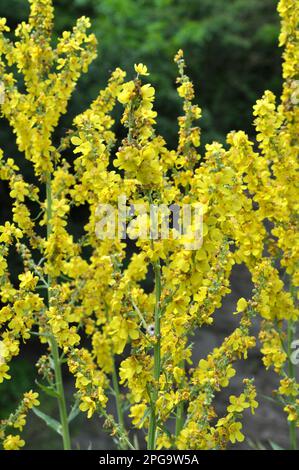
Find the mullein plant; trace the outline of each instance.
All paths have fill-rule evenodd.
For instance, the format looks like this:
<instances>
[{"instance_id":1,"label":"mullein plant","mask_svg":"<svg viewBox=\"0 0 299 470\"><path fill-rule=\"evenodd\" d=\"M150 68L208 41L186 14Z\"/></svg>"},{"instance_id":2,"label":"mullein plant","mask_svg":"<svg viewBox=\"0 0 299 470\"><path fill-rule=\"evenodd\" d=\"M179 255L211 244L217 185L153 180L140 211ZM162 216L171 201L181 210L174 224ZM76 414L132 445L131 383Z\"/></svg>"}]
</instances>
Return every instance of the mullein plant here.
<instances>
[{"instance_id":1,"label":"mullein plant","mask_svg":"<svg viewBox=\"0 0 299 470\"><path fill-rule=\"evenodd\" d=\"M186 73L183 54L180 50L174 59L178 67L177 89L184 110L178 120L178 146L170 151L165 141L155 130L157 114L154 109L155 89L145 80L149 74L145 64L135 65L135 77L127 82L125 72L116 68L106 86L86 111L74 118L72 127L56 146L53 141L53 133L82 72L86 72L96 53L96 37L86 32L90 25L88 18L80 18L71 32L64 32L53 49L52 42L53 7L51 0L30 0L31 11L28 23L21 23L15 31L16 41L8 40L6 19L0 19L0 74L1 112L13 129L18 147L34 171L36 184L25 181L15 159L0 154L0 179L8 183L12 205L12 217L0 227L1 362L0 381L10 379L9 364L33 337L38 337L45 351L36 365L42 391L58 399L59 421L47 415L39 408L38 393L27 392L16 411L0 423L0 438L4 449L19 449L25 444L20 435L30 409L61 435L64 449L71 449L70 422L81 411L91 418L95 413L105 419L104 426L120 449L133 449L146 446L150 449L221 449L243 440L242 419L244 411L254 413L258 403L252 378L243 379L241 394L230 396L226 411L220 417L215 408L215 395L229 385L236 372L236 363L247 359L248 352L258 342L251 329L254 317L262 318L259 342L265 368L273 367L281 379L275 398L285 409L290 428L290 448L296 449L296 428L299 424L299 404L292 345L296 338L298 269L298 189L295 182L298 165L299 76L298 4L292 0L280 0L278 8L282 21L280 44L284 46L283 89L280 103L269 90L254 107L257 146L253 144L244 132L231 132L227 137L227 147L215 142L206 146L204 155L199 155L200 130L197 124L202 112L194 102L194 88ZM215 310L221 308L223 298L231 292L230 275L235 263L244 263L251 273L254 286L251 299L240 298L234 311L240 318L238 327L203 359L194 364L192 350L194 338L200 328L212 325ZM201 203L203 245L190 249L192 230L179 237L173 226L166 238L139 236L149 225L150 208L154 206L195 205ZM100 205L106 204L119 210L119 200L125 196L127 204L147 208L130 219L128 236L135 240L136 249L128 261L126 238L101 236L98 230ZM76 239L69 231L70 208L83 205L90 210L83 237ZM77 390L70 405L66 403L62 364L66 364ZM120 143L113 132L115 106L124 106L121 122L127 132ZM23 270L15 284L11 279L8 256L13 252L22 260ZM153 273L153 287L150 293L143 286L149 272ZM115 403L115 417L106 411L109 400ZM146 441L137 443L142 435Z\"/></svg>"}]
</instances>

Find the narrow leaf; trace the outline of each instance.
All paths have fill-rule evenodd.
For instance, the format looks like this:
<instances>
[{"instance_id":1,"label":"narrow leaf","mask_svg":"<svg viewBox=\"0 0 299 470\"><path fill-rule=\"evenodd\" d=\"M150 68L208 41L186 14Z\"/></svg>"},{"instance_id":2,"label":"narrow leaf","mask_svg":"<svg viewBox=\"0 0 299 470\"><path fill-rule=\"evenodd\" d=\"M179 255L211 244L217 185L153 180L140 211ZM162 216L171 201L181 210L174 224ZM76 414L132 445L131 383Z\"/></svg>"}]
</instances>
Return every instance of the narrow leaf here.
<instances>
[{"instance_id":1,"label":"narrow leaf","mask_svg":"<svg viewBox=\"0 0 299 470\"><path fill-rule=\"evenodd\" d=\"M36 416L37 416L41 419L51 428L60 435L62 435L62 432L61 425L58 421L53 418L52 418L35 407L32 408L32 409Z\"/></svg>"},{"instance_id":2,"label":"narrow leaf","mask_svg":"<svg viewBox=\"0 0 299 470\"><path fill-rule=\"evenodd\" d=\"M79 401L76 401L72 408L68 417L68 423L69 423L77 417L80 412L79 405Z\"/></svg>"},{"instance_id":3,"label":"narrow leaf","mask_svg":"<svg viewBox=\"0 0 299 470\"><path fill-rule=\"evenodd\" d=\"M273 451L274 450L286 450L284 449L280 446L274 442L270 440L269 443Z\"/></svg>"},{"instance_id":4,"label":"narrow leaf","mask_svg":"<svg viewBox=\"0 0 299 470\"><path fill-rule=\"evenodd\" d=\"M48 395L52 397L53 397L57 398L59 395L56 390L52 387L48 386L45 385L40 383L36 380L35 382L41 389L42 390Z\"/></svg>"}]
</instances>

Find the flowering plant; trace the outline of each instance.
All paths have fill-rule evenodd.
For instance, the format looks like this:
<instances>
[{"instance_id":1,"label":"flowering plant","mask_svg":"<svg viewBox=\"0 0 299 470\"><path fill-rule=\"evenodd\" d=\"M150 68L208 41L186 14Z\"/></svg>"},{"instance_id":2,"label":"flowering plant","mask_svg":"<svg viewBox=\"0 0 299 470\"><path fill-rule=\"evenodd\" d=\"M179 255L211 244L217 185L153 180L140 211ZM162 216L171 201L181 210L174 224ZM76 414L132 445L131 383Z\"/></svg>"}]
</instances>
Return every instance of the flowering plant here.
<instances>
[{"instance_id":1,"label":"flowering plant","mask_svg":"<svg viewBox=\"0 0 299 470\"><path fill-rule=\"evenodd\" d=\"M3 305L0 312L2 330L0 380L9 379L9 362L34 335L47 349L38 362L42 390L58 399L60 422L54 420L38 408L38 394L32 391L27 393L16 412L1 423L0 438L5 449L20 449L25 442L10 429L22 430L30 408L62 436L64 448L71 449L69 423L79 410L91 417L96 413L105 418L105 425L120 449L137 447L132 430L144 429L147 449L225 449L229 444L243 441L242 416L247 409L253 413L258 404L252 378L245 378L240 396L230 396L226 412L219 417L214 405L215 394L228 386L236 373L235 362L246 359L257 340L251 327L254 316L264 319L259 335L265 368L272 367L282 377L276 398L282 403L290 424L291 447L296 449L296 428L299 424L299 400L291 349L298 317L296 302L298 279L298 188L296 178L298 167L298 4L290 0L281 0L278 7L282 20L280 43L284 45L283 88L280 104L269 90L254 107L257 146L241 131L228 134L226 147L216 142L206 146L204 155L199 154L200 130L197 124L202 112L194 102L193 85L186 74L183 54L180 50L174 59L178 67L177 91L182 100L183 115L178 119L178 147L172 150L155 130L154 89L145 79L149 74L145 64L135 65L135 78L126 82L126 73L117 68L112 74L107 86L87 109L74 119L73 126L56 146L53 134L81 73L86 72L97 51L94 34L88 34L89 20L82 16L71 32L64 32L54 48L51 39L53 9L51 0L30 0L31 10L28 23L21 23L16 30L14 42L7 38L8 27L4 18L0 20L0 54L1 112L13 129L18 147L34 170L34 182L25 181L15 160L0 153L0 178L9 184L13 215L0 229L0 294ZM214 313L230 290L230 274L235 263L246 263L255 286L250 299L239 298L235 313L240 316L239 326L203 359L194 364L191 340L204 325L212 325ZM153 208L164 207L165 212L155 211L155 227L160 230L173 205L195 207L199 203L202 210L201 244L194 244L195 226L181 233L174 224L167 228L167 237L160 237L151 229L148 236L149 216ZM124 197L134 211L134 218L126 205L122 208L129 223L122 224L119 209L116 220L106 222L120 233L127 227L128 236L135 241L136 251L128 257L126 236L105 236L101 207L119 208L119 200ZM83 204L89 208L89 217L82 237L76 239L69 229L70 209ZM72 410L68 412L62 374L62 363L66 363L77 387ZM122 123L127 132L116 150L113 111L118 102L123 106ZM23 270L16 285L11 280L9 258L11 252L22 260ZM115 417L106 411L112 393L117 412ZM145 289L144 280L152 271L154 279L152 290Z\"/></svg>"}]
</instances>

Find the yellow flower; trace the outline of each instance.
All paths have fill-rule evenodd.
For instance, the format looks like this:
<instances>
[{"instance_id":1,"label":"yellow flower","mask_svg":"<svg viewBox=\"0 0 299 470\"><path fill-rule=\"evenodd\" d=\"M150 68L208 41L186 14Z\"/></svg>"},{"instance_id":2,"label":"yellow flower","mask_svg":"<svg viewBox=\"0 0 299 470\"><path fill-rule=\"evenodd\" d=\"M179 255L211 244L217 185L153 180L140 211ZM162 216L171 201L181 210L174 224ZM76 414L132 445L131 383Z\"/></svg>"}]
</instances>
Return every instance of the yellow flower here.
<instances>
[{"instance_id":1,"label":"yellow flower","mask_svg":"<svg viewBox=\"0 0 299 470\"><path fill-rule=\"evenodd\" d=\"M291 405L287 405L284 407L284 411L288 414L288 421L293 422L293 421L297 421L299 418L298 411L297 411L295 406Z\"/></svg>"},{"instance_id":2,"label":"yellow flower","mask_svg":"<svg viewBox=\"0 0 299 470\"><path fill-rule=\"evenodd\" d=\"M20 414L16 419L14 423L13 422L13 427L20 430L21 432L24 427L26 423L26 415L24 414Z\"/></svg>"},{"instance_id":3,"label":"yellow flower","mask_svg":"<svg viewBox=\"0 0 299 470\"><path fill-rule=\"evenodd\" d=\"M0 18L0 32L6 31L6 32L10 31L10 28L6 25L7 19L5 18Z\"/></svg>"},{"instance_id":4,"label":"yellow flower","mask_svg":"<svg viewBox=\"0 0 299 470\"><path fill-rule=\"evenodd\" d=\"M163 434L159 434L159 435L157 438L157 448L158 450L163 449L170 449L172 445L170 438L168 437L166 433L161 433Z\"/></svg>"},{"instance_id":5,"label":"yellow flower","mask_svg":"<svg viewBox=\"0 0 299 470\"><path fill-rule=\"evenodd\" d=\"M2 383L4 379L9 379L12 377L6 372L9 370L9 366L7 364L3 363L1 364L0 362L0 383Z\"/></svg>"},{"instance_id":6,"label":"yellow flower","mask_svg":"<svg viewBox=\"0 0 299 470\"><path fill-rule=\"evenodd\" d=\"M247 305L247 301L243 298L240 298L237 303L237 312L241 312L245 310L246 309L248 304Z\"/></svg>"},{"instance_id":7,"label":"yellow flower","mask_svg":"<svg viewBox=\"0 0 299 470\"><path fill-rule=\"evenodd\" d=\"M229 439L233 444L237 441L240 442L244 441L245 436L241 433L242 425L240 422L235 422L228 426Z\"/></svg>"},{"instance_id":8,"label":"yellow flower","mask_svg":"<svg viewBox=\"0 0 299 470\"><path fill-rule=\"evenodd\" d=\"M22 231L13 224L9 222L5 222L5 226L0 226L0 232L2 232L1 236L0 237L0 242L5 242L3 243L11 244L13 238L14 236L17 240L18 239L22 237Z\"/></svg>"},{"instance_id":9,"label":"yellow flower","mask_svg":"<svg viewBox=\"0 0 299 470\"><path fill-rule=\"evenodd\" d=\"M147 386L150 381L152 381L152 359L150 356L146 356L136 357L130 356L122 361L119 372L120 378L120 382L128 385L132 392L133 396L133 402L139 402L146 397L148 397L147 390Z\"/></svg>"},{"instance_id":10,"label":"yellow flower","mask_svg":"<svg viewBox=\"0 0 299 470\"><path fill-rule=\"evenodd\" d=\"M236 372L236 370L229 364L225 371L223 373L224 376L220 378L220 385L223 387L227 387L229 384L231 378L235 376Z\"/></svg>"},{"instance_id":11,"label":"yellow flower","mask_svg":"<svg viewBox=\"0 0 299 470\"><path fill-rule=\"evenodd\" d=\"M26 290L32 290L35 288L39 278L38 277L33 275L30 271L25 272L27 273L21 274L19 276L20 284L20 288Z\"/></svg>"},{"instance_id":12,"label":"yellow flower","mask_svg":"<svg viewBox=\"0 0 299 470\"><path fill-rule=\"evenodd\" d=\"M13 183L13 188L10 193L11 198L15 198L20 201L24 201L25 196L28 196L29 194L29 190L26 184L23 180L18 180Z\"/></svg>"},{"instance_id":13,"label":"yellow flower","mask_svg":"<svg viewBox=\"0 0 299 470\"><path fill-rule=\"evenodd\" d=\"M25 392L24 395L23 401L26 407L30 409L35 406L38 406L40 403L38 399L39 395L39 394L30 390L29 392Z\"/></svg>"},{"instance_id":14,"label":"yellow flower","mask_svg":"<svg viewBox=\"0 0 299 470\"><path fill-rule=\"evenodd\" d=\"M150 74L148 72L147 69L147 68L144 64L140 63L137 65L138 64L134 64L134 68L137 74L145 76Z\"/></svg>"},{"instance_id":15,"label":"yellow flower","mask_svg":"<svg viewBox=\"0 0 299 470\"><path fill-rule=\"evenodd\" d=\"M91 143L86 141L85 141L84 137L82 140L80 137L74 136L71 139L72 144L76 146L74 153L82 153L82 155L86 155L91 151L92 147Z\"/></svg>"},{"instance_id":16,"label":"yellow flower","mask_svg":"<svg viewBox=\"0 0 299 470\"><path fill-rule=\"evenodd\" d=\"M229 400L230 400L231 405L229 405L227 409L229 413L239 413L243 411L244 409L249 407L250 406L248 402L246 402L246 398L245 394L242 393L239 397L235 396L230 396Z\"/></svg>"},{"instance_id":17,"label":"yellow flower","mask_svg":"<svg viewBox=\"0 0 299 470\"><path fill-rule=\"evenodd\" d=\"M4 258L0 257L0 276L3 276L4 275L7 268L7 264Z\"/></svg>"},{"instance_id":18,"label":"yellow flower","mask_svg":"<svg viewBox=\"0 0 299 470\"><path fill-rule=\"evenodd\" d=\"M82 396L81 402L79 407L81 411L86 412L87 412L87 417L90 418L92 417L96 409L96 405L95 401L91 398L87 396L83 397Z\"/></svg>"},{"instance_id":19,"label":"yellow flower","mask_svg":"<svg viewBox=\"0 0 299 470\"><path fill-rule=\"evenodd\" d=\"M12 436L11 434L5 437L3 444L3 448L6 450L18 450L25 445L25 441L18 435Z\"/></svg>"},{"instance_id":20,"label":"yellow flower","mask_svg":"<svg viewBox=\"0 0 299 470\"><path fill-rule=\"evenodd\" d=\"M141 95L145 105L147 105L153 101L155 94L155 90L150 84L146 84L141 87Z\"/></svg>"},{"instance_id":21,"label":"yellow flower","mask_svg":"<svg viewBox=\"0 0 299 470\"><path fill-rule=\"evenodd\" d=\"M147 406L145 403L140 403L135 405L131 406L129 416L132 420L133 425L137 428L141 429L144 425L143 419Z\"/></svg>"},{"instance_id":22,"label":"yellow flower","mask_svg":"<svg viewBox=\"0 0 299 470\"><path fill-rule=\"evenodd\" d=\"M122 90L119 94L118 97L118 101L123 104L125 104L127 103L133 98L134 94L135 85L133 81L130 81L123 85Z\"/></svg>"},{"instance_id":23,"label":"yellow flower","mask_svg":"<svg viewBox=\"0 0 299 470\"><path fill-rule=\"evenodd\" d=\"M139 336L139 331L137 323L133 320L129 318L122 318L119 316L114 316L110 323L110 327L111 331L110 333L115 347L115 351L118 355L122 353L129 338L136 340Z\"/></svg>"},{"instance_id":24,"label":"yellow flower","mask_svg":"<svg viewBox=\"0 0 299 470\"><path fill-rule=\"evenodd\" d=\"M287 396L291 396L296 397L298 393L299 386L294 379L288 378L289 377L280 380L280 386L278 390L279 394Z\"/></svg>"}]
</instances>

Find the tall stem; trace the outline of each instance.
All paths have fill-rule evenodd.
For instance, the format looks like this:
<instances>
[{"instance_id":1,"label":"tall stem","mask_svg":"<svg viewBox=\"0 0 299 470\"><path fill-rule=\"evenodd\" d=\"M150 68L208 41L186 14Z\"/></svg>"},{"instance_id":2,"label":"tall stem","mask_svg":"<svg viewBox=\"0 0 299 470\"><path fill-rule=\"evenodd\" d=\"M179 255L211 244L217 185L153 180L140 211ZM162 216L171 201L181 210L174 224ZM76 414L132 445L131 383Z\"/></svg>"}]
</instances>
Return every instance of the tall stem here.
<instances>
[{"instance_id":1,"label":"tall stem","mask_svg":"<svg viewBox=\"0 0 299 470\"><path fill-rule=\"evenodd\" d=\"M121 402L120 390L119 386L118 377L116 369L114 357L113 359L112 380L115 397L117 413L118 421L120 427L122 432L126 434L124 419L122 403ZM127 442L121 443L121 449L125 450L126 448L127 450L127 443L125 443Z\"/></svg>"},{"instance_id":2,"label":"tall stem","mask_svg":"<svg viewBox=\"0 0 299 470\"><path fill-rule=\"evenodd\" d=\"M175 433L176 437L178 437L183 427L184 419L184 404L185 403L181 402L177 405L176 414L176 420Z\"/></svg>"},{"instance_id":3,"label":"tall stem","mask_svg":"<svg viewBox=\"0 0 299 470\"><path fill-rule=\"evenodd\" d=\"M123 408L122 404L117 370L116 368L114 355L112 355L112 383L115 399L117 414L118 424L120 428L121 434L123 436L123 440L120 444L121 449L124 450L128 448L131 448L131 444L128 438L125 426ZM108 310L108 306L105 301L105 312L106 320L108 323L109 319Z\"/></svg>"},{"instance_id":4,"label":"tall stem","mask_svg":"<svg viewBox=\"0 0 299 470\"><path fill-rule=\"evenodd\" d=\"M53 336L50 340L50 343L55 373L55 380L59 410L60 420L61 425L62 433L63 444L64 450L71 450L71 445L69 429L68 418L66 404L63 382L62 378L61 367L59 356L59 351L56 340Z\"/></svg>"},{"instance_id":5,"label":"tall stem","mask_svg":"<svg viewBox=\"0 0 299 470\"><path fill-rule=\"evenodd\" d=\"M154 391L151 398L151 407L149 428L148 441L148 450L155 450L156 444L157 424L156 407L156 403L158 396L158 385L161 369L161 353L160 349L161 345L160 334L160 319L161 313L160 309L161 289L161 268L159 260L154 264L155 276L155 295L156 299L155 303L154 318L155 323L154 328L155 334L154 355L154 378L155 380Z\"/></svg>"},{"instance_id":6,"label":"tall stem","mask_svg":"<svg viewBox=\"0 0 299 470\"><path fill-rule=\"evenodd\" d=\"M59 409L60 421L62 431L62 435L63 443L64 450L71 450L71 445L66 404L62 375L60 358L59 357L59 349L56 340L52 334L49 342L54 366L55 380L55 384L56 388L58 405ZM46 194L47 202L46 200L47 222L47 238L49 238L51 234L52 230L51 224L52 210L51 174L48 174L46 184ZM51 278L52 277L48 276L48 307L51 303Z\"/></svg>"},{"instance_id":7,"label":"tall stem","mask_svg":"<svg viewBox=\"0 0 299 470\"><path fill-rule=\"evenodd\" d=\"M176 416L175 433L176 437L178 437L183 427L184 423L184 402L182 401L177 405L176 412ZM180 368L184 369L185 365L185 363L184 358L180 363Z\"/></svg>"},{"instance_id":8,"label":"tall stem","mask_svg":"<svg viewBox=\"0 0 299 470\"><path fill-rule=\"evenodd\" d=\"M295 374L294 365L292 362L291 357L291 353L292 351L291 346L293 339L293 323L290 319L288 322L287 329L287 333L288 355L288 372L289 378L293 379L295 378ZM294 423L293 421L289 422L289 426L290 444L291 450L297 450L296 426L296 425L295 421Z\"/></svg>"}]
</instances>

